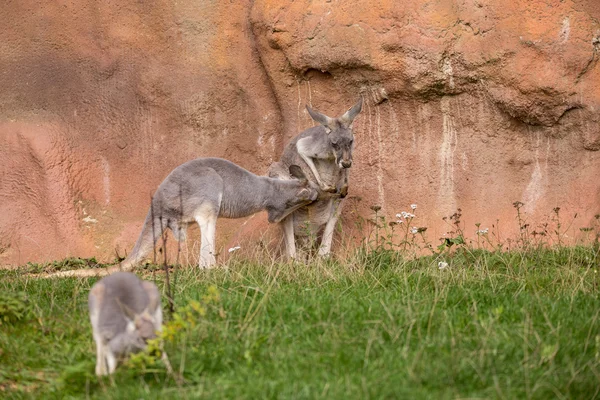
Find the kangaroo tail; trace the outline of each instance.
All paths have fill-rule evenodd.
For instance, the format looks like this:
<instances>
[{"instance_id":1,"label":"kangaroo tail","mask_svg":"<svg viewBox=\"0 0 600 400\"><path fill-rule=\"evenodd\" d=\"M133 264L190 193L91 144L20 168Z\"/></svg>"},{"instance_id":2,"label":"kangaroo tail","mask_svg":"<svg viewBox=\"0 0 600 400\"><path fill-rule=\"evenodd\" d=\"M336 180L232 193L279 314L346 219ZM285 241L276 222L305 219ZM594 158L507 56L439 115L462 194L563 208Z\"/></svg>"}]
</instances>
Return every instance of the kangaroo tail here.
<instances>
[{"instance_id":1,"label":"kangaroo tail","mask_svg":"<svg viewBox=\"0 0 600 400\"><path fill-rule=\"evenodd\" d=\"M133 249L126 259L121 262L120 266L121 270L128 271L132 270L134 266L140 262L154 247L157 239L160 237L161 233L166 227L160 227L160 218L154 218L155 222L153 227L153 222L152 207L148 213L137 241Z\"/></svg>"},{"instance_id":2,"label":"kangaroo tail","mask_svg":"<svg viewBox=\"0 0 600 400\"><path fill-rule=\"evenodd\" d=\"M138 263L153 249L155 242L161 235L160 219L155 223L154 230L152 224L152 208L148 213L143 226L142 231L132 251L127 258L118 265L112 266L108 268L95 268L76 270L63 271L47 274L39 274L34 276L42 278L65 277L86 277L97 276L101 277L109 275L120 270L127 271L131 271L136 264Z\"/></svg>"},{"instance_id":3,"label":"kangaroo tail","mask_svg":"<svg viewBox=\"0 0 600 400\"><path fill-rule=\"evenodd\" d=\"M73 270L62 271L51 273L45 273L33 275L31 276L38 278L54 278L77 277L103 277L111 274L120 270L120 266L113 266L106 268L89 268L85 269Z\"/></svg>"}]
</instances>

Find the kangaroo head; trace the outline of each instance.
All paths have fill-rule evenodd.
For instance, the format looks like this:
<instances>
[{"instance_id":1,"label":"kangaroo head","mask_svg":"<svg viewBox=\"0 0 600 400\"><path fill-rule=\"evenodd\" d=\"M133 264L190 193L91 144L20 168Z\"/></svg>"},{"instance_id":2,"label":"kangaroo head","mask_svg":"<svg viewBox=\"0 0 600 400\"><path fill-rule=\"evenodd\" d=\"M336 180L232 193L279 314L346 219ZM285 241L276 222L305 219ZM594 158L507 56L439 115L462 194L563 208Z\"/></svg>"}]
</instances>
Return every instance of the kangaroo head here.
<instances>
[{"instance_id":1,"label":"kangaroo head","mask_svg":"<svg viewBox=\"0 0 600 400\"><path fill-rule=\"evenodd\" d=\"M155 322L154 318L150 313L146 307L140 314L135 313L134 310L117 300L121 309L123 312L128 322L127 327L127 333L131 336L132 340L137 340L140 345L145 345L146 340L152 339L156 337L155 328Z\"/></svg>"},{"instance_id":2,"label":"kangaroo head","mask_svg":"<svg viewBox=\"0 0 600 400\"><path fill-rule=\"evenodd\" d=\"M307 105L306 107L312 119L319 123L326 129L329 145L335 158L336 164L341 168L349 168L352 164L352 159L353 141L354 137L352 127L352 123L354 119L360 112L362 108L362 98L360 98L356 104L343 115L338 118L332 118L312 109Z\"/></svg>"},{"instance_id":3,"label":"kangaroo head","mask_svg":"<svg viewBox=\"0 0 600 400\"><path fill-rule=\"evenodd\" d=\"M294 179L285 182L288 187L281 193L290 193L278 199L275 205L267 208L268 216L269 223L278 223L291 213L301 207L309 204L313 202L317 199L319 191L318 184L308 180L302 171L300 167L296 165L291 165L289 169L290 174Z\"/></svg>"},{"instance_id":4,"label":"kangaroo head","mask_svg":"<svg viewBox=\"0 0 600 400\"><path fill-rule=\"evenodd\" d=\"M136 330L141 338L145 341L152 339L156 337L155 328L155 323L154 319L146 309L140 314L135 316L134 322Z\"/></svg>"}]
</instances>

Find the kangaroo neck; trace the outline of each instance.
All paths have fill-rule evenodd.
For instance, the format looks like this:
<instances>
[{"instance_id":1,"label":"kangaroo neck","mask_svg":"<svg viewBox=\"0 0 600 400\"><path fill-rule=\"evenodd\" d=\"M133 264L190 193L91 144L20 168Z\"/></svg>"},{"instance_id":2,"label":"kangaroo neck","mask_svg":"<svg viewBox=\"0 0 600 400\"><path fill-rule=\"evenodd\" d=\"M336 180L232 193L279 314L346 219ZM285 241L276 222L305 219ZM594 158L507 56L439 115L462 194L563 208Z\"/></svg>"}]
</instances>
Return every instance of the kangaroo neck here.
<instances>
[{"instance_id":1,"label":"kangaroo neck","mask_svg":"<svg viewBox=\"0 0 600 400\"><path fill-rule=\"evenodd\" d=\"M285 203L295 197L298 189L298 180L286 180L260 176L262 177L264 186L261 192L260 203L262 204L263 210L270 206L275 206Z\"/></svg>"},{"instance_id":2,"label":"kangaroo neck","mask_svg":"<svg viewBox=\"0 0 600 400\"><path fill-rule=\"evenodd\" d=\"M275 179L263 176L259 176L259 182L257 185L257 192L254 199L257 208L257 212L265 209L273 204L273 199L279 195L280 196L277 183Z\"/></svg>"},{"instance_id":3,"label":"kangaroo neck","mask_svg":"<svg viewBox=\"0 0 600 400\"><path fill-rule=\"evenodd\" d=\"M238 185L226 186L225 192L222 197L220 216L226 218L238 218L245 217L266 209L274 204L274 199L281 195L277 182L274 179L262 176L256 176L239 183Z\"/></svg>"}]
</instances>

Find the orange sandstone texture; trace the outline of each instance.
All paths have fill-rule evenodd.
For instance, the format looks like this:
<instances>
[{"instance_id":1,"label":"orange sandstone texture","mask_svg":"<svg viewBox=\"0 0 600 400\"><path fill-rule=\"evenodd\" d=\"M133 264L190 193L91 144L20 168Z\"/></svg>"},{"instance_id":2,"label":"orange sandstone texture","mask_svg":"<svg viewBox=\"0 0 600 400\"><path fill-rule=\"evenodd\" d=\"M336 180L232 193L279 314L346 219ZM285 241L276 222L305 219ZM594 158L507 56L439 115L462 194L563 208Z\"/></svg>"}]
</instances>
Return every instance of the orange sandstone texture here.
<instances>
[{"instance_id":1,"label":"orange sandstone texture","mask_svg":"<svg viewBox=\"0 0 600 400\"><path fill-rule=\"evenodd\" d=\"M522 201L532 228L547 221L557 205L566 224L578 213L567 239L577 240L578 227L589 226L600 211L600 52L600 4L596 0L562 1L513 0L323 1L257 0L253 2L182 1L122 2L21 0L2 2L0 12L0 126L0 264L48 260L73 255L111 259L116 251L129 251L138 234L154 189L175 166L198 156L225 157L254 172L263 174L291 137L314 124L303 108L306 103L329 115L340 115L362 95L366 103L355 123L356 145L344 225L351 229L359 215L369 216L369 206L377 203L388 218L417 202L416 225L429 227L427 234L434 241L449 229L442 219L461 207L468 233L474 233L476 221L489 228L499 219L501 234L509 237L517 227L512 202ZM268 224L261 214L246 221L220 221L219 243L226 248L246 239L252 248ZM267 238L277 237L277 227L269 227Z\"/></svg>"}]
</instances>

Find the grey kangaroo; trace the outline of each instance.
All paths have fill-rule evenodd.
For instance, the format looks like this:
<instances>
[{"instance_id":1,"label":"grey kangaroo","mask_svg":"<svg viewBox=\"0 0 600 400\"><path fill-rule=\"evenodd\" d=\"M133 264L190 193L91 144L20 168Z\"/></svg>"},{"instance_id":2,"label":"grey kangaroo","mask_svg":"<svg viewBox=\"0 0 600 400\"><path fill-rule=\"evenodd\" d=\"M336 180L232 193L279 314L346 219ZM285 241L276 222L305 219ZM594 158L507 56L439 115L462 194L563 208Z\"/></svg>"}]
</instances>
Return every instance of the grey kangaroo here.
<instances>
[{"instance_id":1,"label":"grey kangaroo","mask_svg":"<svg viewBox=\"0 0 600 400\"><path fill-rule=\"evenodd\" d=\"M317 201L299 208L282 221L282 225L287 253L290 258L296 258L296 240L303 241L303 247L309 246L310 238L322 234L318 254L324 257L330 253L334 229L342 209L343 201L348 191L348 170L351 166L354 141L352 122L362 109L362 97L355 105L339 118L331 118L306 106L310 115L319 125L303 131L289 142L285 148L280 161L273 163L269 170L269 176L284 179L291 179L286 170L290 165L299 165L319 188L319 193Z\"/></svg>"},{"instance_id":2,"label":"grey kangaroo","mask_svg":"<svg viewBox=\"0 0 600 400\"><path fill-rule=\"evenodd\" d=\"M147 340L156 337L155 331L161 331L162 319L162 313L158 288L153 283L141 280L134 274L127 272L117 272L96 282L89 293L88 303L92 328L97 351L96 374L100 376L113 373L117 365L118 360L130 353L136 352L145 348Z\"/></svg>"},{"instance_id":3,"label":"grey kangaroo","mask_svg":"<svg viewBox=\"0 0 600 400\"><path fill-rule=\"evenodd\" d=\"M197 221L201 231L201 245L199 263L200 268L207 268L215 265L215 234L217 217L242 218L263 210L268 211L268 222L279 222L295 210L316 200L318 195L318 186L307 179L299 166L290 164L286 180L256 175L229 161L218 158L199 158L185 163L174 169L160 185L155 194L140 235L131 253L121 264L122 270L127 270L140 261L152 250L165 228L171 229L176 239L180 241L185 240L188 225Z\"/></svg>"}]
</instances>

